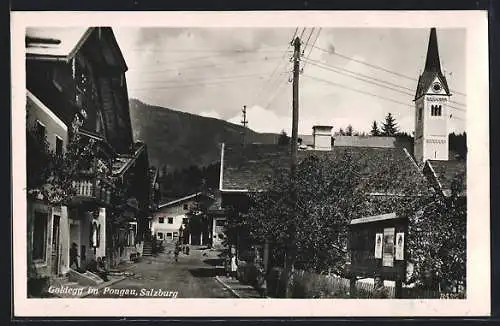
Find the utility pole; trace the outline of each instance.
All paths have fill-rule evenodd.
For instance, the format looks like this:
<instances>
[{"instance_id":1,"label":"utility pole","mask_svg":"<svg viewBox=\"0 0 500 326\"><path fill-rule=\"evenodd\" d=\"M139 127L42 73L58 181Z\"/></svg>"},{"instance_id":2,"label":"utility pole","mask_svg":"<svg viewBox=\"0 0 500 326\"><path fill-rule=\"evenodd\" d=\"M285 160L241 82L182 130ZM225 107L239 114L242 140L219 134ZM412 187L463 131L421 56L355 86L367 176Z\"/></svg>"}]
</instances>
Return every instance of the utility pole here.
<instances>
[{"instance_id":1,"label":"utility pole","mask_svg":"<svg viewBox=\"0 0 500 326\"><path fill-rule=\"evenodd\" d=\"M247 145L246 144L246 132L248 121L246 118L246 105L244 105L242 110L243 116L243 120L241 122L243 126L243 146Z\"/></svg>"},{"instance_id":2,"label":"utility pole","mask_svg":"<svg viewBox=\"0 0 500 326\"><path fill-rule=\"evenodd\" d=\"M294 41L293 40L294 49L293 64L294 62L293 75L293 98L292 107L293 111L292 118L292 127L291 150L291 174L294 183L295 181L297 165L297 153L298 133L298 129L299 91L300 60L300 50L301 42L299 37L296 37Z\"/></svg>"},{"instance_id":3,"label":"utility pole","mask_svg":"<svg viewBox=\"0 0 500 326\"><path fill-rule=\"evenodd\" d=\"M299 86L300 64L300 57L301 53L300 49L301 43L300 38L296 37L293 41L294 49L293 61L294 65L293 70L293 96L292 107L293 111L292 116L292 126L291 149L291 180L292 184L291 195L292 203L297 203L297 186L296 182L297 172L297 154L298 134ZM288 230L290 242L287 246L288 248L285 252L286 256L285 257L286 289L286 298L291 297L289 282L293 268L296 250L296 229L295 220L297 217L296 206L295 204L292 214Z\"/></svg>"}]
</instances>

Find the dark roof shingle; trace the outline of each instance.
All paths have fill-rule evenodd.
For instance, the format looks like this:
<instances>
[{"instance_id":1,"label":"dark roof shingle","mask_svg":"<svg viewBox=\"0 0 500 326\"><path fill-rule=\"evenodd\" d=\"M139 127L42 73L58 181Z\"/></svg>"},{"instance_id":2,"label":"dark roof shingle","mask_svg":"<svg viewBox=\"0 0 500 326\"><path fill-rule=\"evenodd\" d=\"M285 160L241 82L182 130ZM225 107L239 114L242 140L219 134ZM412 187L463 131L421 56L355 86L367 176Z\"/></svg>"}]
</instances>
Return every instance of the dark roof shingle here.
<instances>
[{"instance_id":1,"label":"dark roof shingle","mask_svg":"<svg viewBox=\"0 0 500 326\"><path fill-rule=\"evenodd\" d=\"M434 172L441 187L441 190L446 194L450 193L452 189L452 185L455 179L460 182L459 186L463 189L460 189L462 195L466 193L467 188L466 181L466 162L462 160L455 160L443 161L429 160L428 163L432 168Z\"/></svg>"},{"instance_id":2,"label":"dark roof shingle","mask_svg":"<svg viewBox=\"0 0 500 326\"><path fill-rule=\"evenodd\" d=\"M309 156L339 158L348 153L353 160L360 164L361 168L362 181L365 191L375 193L401 193L406 185L413 185L416 191L423 192L428 188L423 176L407 152L402 148L349 147L342 147L338 146L329 151L317 151L311 150L298 152L299 162ZM276 170L288 170L290 163L290 150L288 146L270 145L248 145L244 148L237 146L225 146L223 152L222 190L239 190L258 191L267 189Z\"/></svg>"}]
</instances>

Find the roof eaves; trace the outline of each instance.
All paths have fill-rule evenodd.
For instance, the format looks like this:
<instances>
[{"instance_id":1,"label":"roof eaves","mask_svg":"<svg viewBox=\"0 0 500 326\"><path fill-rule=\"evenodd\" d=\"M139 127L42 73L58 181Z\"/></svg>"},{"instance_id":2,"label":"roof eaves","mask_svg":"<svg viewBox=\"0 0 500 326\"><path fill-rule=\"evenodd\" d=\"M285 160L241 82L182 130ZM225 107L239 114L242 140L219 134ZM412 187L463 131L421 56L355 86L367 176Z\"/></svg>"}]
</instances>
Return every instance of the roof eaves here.
<instances>
[{"instance_id":1,"label":"roof eaves","mask_svg":"<svg viewBox=\"0 0 500 326\"><path fill-rule=\"evenodd\" d=\"M444 190L442 185L431 163L428 159L426 162L426 163L429 167L438 185L439 189L442 193L443 195L447 196L446 191Z\"/></svg>"},{"instance_id":2,"label":"roof eaves","mask_svg":"<svg viewBox=\"0 0 500 326\"><path fill-rule=\"evenodd\" d=\"M74 58L74 57L86 41L90 35L91 35L95 28L93 27L89 27L85 32L83 36L81 37L77 43L66 57L67 59L65 60L69 61Z\"/></svg>"},{"instance_id":3,"label":"roof eaves","mask_svg":"<svg viewBox=\"0 0 500 326\"><path fill-rule=\"evenodd\" d=\"M380 215L363 217L351 220L350 224L352 225L368 223L396 219L401 218L401 216L397 216L396 213L392 212L393 213L382 214Z\"/></svg>"},{"instance_id":4,"label":"roof eaves","mask_svg":"<svg viewBox=\"0 0 500 326\"><path fill-rule=\"evenodd\" d=\"M80 49L85 42L91 34L95 27L89 27L82 36L72 48L69 53L65 54L58 55L42 54L38 54L26 53L26 60L36 60L53 61L57 61L68 62L73 59L75 55Z\"/></svg>"},{"instance_id":5,"label":"roof eaves","mask_svg":"<svg viewBox=\"0 0 500 326\"><path fill-rule=\"evenodd\" d=\"M195 197L201 195L202 193L200 192L199 192L192 194L175 200L162 204L158 205L158 208L161 208L170 206L174 204L179 203L183 201L188 200Z\"/></svg>"}]
</instances>

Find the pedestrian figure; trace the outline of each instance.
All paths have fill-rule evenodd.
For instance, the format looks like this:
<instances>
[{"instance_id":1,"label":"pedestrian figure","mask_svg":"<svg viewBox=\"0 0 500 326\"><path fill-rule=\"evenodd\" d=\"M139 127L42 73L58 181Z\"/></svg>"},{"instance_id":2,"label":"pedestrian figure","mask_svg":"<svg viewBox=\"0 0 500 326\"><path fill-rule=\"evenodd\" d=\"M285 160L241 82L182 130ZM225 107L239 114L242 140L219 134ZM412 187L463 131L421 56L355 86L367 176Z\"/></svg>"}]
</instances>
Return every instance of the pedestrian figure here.
<instances>
[{"instance_id":1,"label":"pedestrian figure","mask_svg":"<svg viewBox=\"0 0 500 326\"><path fill-rule=\"evenodd\" d=\"M77 270L79 269L78 258L79 257L78 252L78 248L76 243L74 242L73 242L69 252L70 260L70 267L72 267L74 263L75 267L76 271Z\"/></svg>"},{"instance_id":2,"label":"pedestrian figure","mask_svg":"<svg viewBox=\"0 0 500 326\"><path fill-rule=\"evenodd\" d=\"M385 287L384 282L381 276L379 275L375 275L374 282L374 288L373 297L376 298L388 298L388 295L387 290Z\"/></svg>"},{"instance_id":3,"label":"pedestrian figure","mask_svg":"<svg viewBox=\"0 0 500 326\"><path fill-rule=\"evenodd\" d=\"M237 277L237 268L236 256L234 255L232 255L231 260L231 276L236 279Z\"/></svg>"},{"instance_id":4,"label":"pedestrian figure","mask_svg":"<svg viewBox=\"0 0 500 326\"><path fill-rule=\"evenodd\" d=\"M176 244L174 252L175 260L175 262L178 262L178 258L180 250L180 246L177 244Z\"/></svg>"}]
</instances>

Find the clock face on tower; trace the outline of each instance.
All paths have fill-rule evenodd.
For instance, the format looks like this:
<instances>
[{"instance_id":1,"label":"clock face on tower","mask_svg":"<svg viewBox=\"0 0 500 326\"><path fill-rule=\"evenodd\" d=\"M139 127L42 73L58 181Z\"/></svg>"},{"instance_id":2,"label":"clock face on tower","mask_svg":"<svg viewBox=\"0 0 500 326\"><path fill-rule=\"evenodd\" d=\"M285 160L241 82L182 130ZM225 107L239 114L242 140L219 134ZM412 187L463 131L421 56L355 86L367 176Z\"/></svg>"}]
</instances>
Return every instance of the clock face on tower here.
<instances>
[{"instance_id":1,"label":"clock face on tower","mask_svg":"<svg viewBox=\"0 0 500 326\"><path fill-rule=\"evenodd\" d=\"M441 84L437 82L433 84L432 88L435 92L439 92L441 89Z\"/></svg>"}]
</instances>

